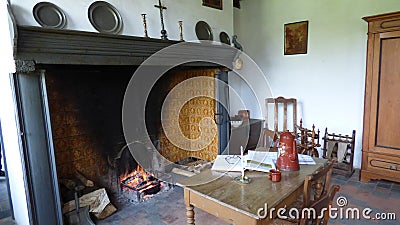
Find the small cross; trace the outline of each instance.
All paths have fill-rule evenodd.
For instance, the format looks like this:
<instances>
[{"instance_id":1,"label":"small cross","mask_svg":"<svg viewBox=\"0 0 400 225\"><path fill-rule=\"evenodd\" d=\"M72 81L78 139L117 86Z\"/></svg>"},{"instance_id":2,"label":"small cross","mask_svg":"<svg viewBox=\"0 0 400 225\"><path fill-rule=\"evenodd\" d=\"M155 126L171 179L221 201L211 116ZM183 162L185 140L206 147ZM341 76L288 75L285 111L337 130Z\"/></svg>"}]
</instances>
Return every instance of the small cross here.
<instances>
[{"instance_id":1,"label":"small cross","mask_svg":"<svg viewBox=\"0 0 400 225\"><path fill-rule=\"evenodd\" d=\"M159 0L159 4L158 5L154 5L154 7L159 8L160 12L161 24L162 28L161 33L162 34L161 37L163 40L168 40L167 36L167 32L164 27L164 21L163 14L163 10L164 10L168 9L163 5L161 4L161 0Z\"/></svg>"}]
</instances>

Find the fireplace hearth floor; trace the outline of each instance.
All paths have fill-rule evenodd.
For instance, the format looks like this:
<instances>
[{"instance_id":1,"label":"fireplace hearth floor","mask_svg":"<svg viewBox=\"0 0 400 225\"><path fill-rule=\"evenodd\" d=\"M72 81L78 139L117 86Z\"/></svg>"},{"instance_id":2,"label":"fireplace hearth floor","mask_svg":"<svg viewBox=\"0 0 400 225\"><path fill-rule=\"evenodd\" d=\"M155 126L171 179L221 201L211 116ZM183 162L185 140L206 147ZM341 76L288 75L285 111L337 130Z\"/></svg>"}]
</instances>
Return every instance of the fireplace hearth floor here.
<instances>
[{"instance_id":1,"label":"fireplace hearth floor","mask_svg":"<svg viewBox=\"0 0 400 225\"><path fill-rule=\"evenodd\" d=\"M133 204L130 206L126 206L119 210L114 214L103 220L96 221L96 225L170 225L181 225L186 224L186 210L183 198L183 188L176 186L174 188L166 192L162 192L151 198L139 204ZM200 210L195 209L196 217L196 224L219 225L227 225L229 224L211 215Z\"/></svg>"}]
</instances>

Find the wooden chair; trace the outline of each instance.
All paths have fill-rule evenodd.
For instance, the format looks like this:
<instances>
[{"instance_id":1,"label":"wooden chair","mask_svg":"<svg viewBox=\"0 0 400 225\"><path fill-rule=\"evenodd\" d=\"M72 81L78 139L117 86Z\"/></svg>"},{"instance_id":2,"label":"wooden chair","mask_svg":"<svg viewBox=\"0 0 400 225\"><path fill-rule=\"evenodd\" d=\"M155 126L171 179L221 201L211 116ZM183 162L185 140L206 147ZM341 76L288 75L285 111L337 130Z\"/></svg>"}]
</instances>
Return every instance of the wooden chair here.
<instances>
[{"instance_id":1,"label":"wooden chair","mask_svg":"<svg viewBox=\"0 0 400 225\"><path fill-rule=\"evenodd\" d=\"M288 130L291 131L296 137L297 131L296 133L297 115L297 100L293 98L285 99L287 98L282 97L278 97L276 98L267 98L265 101L266 113L265 128L266 128L273 131L274 132L279 135L280 134ZM268 111L271 106L273 107L274 113L273 119L274 123L273 129L269 128L269 115ZM288 108L292 106L292 121L290 121L291 127L288 127L289 122L288 119ZM279 114L280 110L278 109L282 109L283 107L283 115ZM280 124L281 121L284 124Z\"/></svg>"},{"instance_id":2,"label":"wooden chair","mask_svg":"<svg viewBox=\"0 0 400 225\"><path fill-rule=\"evenodd\" d=\"M276 151L279 143L279 141L277 133L273 131L266 128L263 128L260 136L259 141L257 145L256 150L261 151Z\"/></svg>"},{"instance_id":3,"label":"wooden chair","mask_svg":"<svg viewBox=\"0 0 400 225\"><path fill-rule=\"evenodd\" d=\"M333 169L333 165L337 162L336 158L332 158L322 167L313 173L306 176L304 185L303 194L298 197L291 205L289 205L286 211L288 217L289 217L288 211L292 208L296 208L300 213L303 208L308 208L312 206L325 196L328 195L329 187L330 189L331 176ZM297 218L288 218L287 221L298 223L299 219Z\"/></svg>"},{"instance_id":4,"label":"wooden chair","mask_svg":"<svg viewBox=\"0 0 400 225\"><path fill-rule=\"evenodd\" d=\"M298 129L297 138L297 150L299 154L303 154L312 156L317 157L319 157L319 154L317 148L321 146L319 142L320 133L319 128L316 132L314 123L311 130L303 127L302 123L303 123L301 118L300 122L300 126L296 125L297 129Z\"/></svg>"},{"instance_id":5,"label":"wooden chair","mask_svg":"<svg viewBox=\"0 0 400 225\"><path fill-rule=\"evenodd\" d=\"M265 126L262 131L256 150L267 151L276 151L279 143L279 135L283 132L289 130L288 123L288 108L292 106L292 113L293 111L292 120L292 134L296 136L296 132L297 114L297 100L293 98L287 99L283 97L278 97L276 98L269 98L265 99L266 115ZM273 110L273 119L274 123L272 128L269 127L269 123L271 119L268 112L271 106ZM278 109L283 109L283 114L282 115L278 112L282 111ZM280 126L280 122L282 123Z\"/></svg>"},{"instance_id":6,"label":"wooden chair","mask_svg":"<svg viewBox=\"0 0 400 225\"><path fill-rule=\"evenodd\" d=\"M331 177L331 176L333 169L333 165L337 162L337 158L332 158L321 168L312 174L307 175L305 181L304 185L303 200L303 208L305 207L309 207L320 199L323 195L327 194L328 191L330 187Z\"/></svg>"},{"instance_id":7,"label":"wooden chair","mask_svg":"<svg viewBox=\"0 0 400 225\"><path fill-rule=\"evenodd\" d=\"M328 133L328 129L326 127L324 136L322 139L324 140L323 151L323 158L330 158L335 157L339 160L334 166L333 172L335 173L344 175L350 177L355 171L353 166L354 154L355 138L356 132L354 129L351 136L347 135L338 134L332 133Z\"/></svg>"},{"instance_id":8,"label":"wooden chair","mask_svg":"<svg viewBox=\"0 0 400 225\"><path fill-rule=\"evenodd\" d=\"M312 224L325 225L328 223L329 219L329 210L325 210L332 206L333 200L336 194L340 189L340 186L336 185L333 185L328 193L324 194L321 198L308 207L310 209L314 209L314 211L310 211L306 210L302 211L299 211L300 220L295 222L296 221L290 221L283 219L276 218L272 220L269 224L276 225L290 225L294 224L307 225ZM315 215L308 215L308 212L314 212L315 210ZM325 214L321 215L322 211Z\"/></svg>"},{"instance_id":9,"label":"wooden chair","mask_svg":"<svg viewBox=\"0 0 400 225\"><path fill-rule=\"evenodd\" d=\"M318 225L322 224L325 225L328 223L329 219L329 210L325 210L325 209L329 209L337 192L340 190L340 186L336 185L333 185L329 192L320 197L316 202L312 203L309 207L311 209L312 207L316 213L316 215L308 215L308 212L313 212L311 211L306 210L304 211L304 215L301 215L300 225L318 224ZM321 215L322 211L325 214Z\"/></svg>"}]
</instances>

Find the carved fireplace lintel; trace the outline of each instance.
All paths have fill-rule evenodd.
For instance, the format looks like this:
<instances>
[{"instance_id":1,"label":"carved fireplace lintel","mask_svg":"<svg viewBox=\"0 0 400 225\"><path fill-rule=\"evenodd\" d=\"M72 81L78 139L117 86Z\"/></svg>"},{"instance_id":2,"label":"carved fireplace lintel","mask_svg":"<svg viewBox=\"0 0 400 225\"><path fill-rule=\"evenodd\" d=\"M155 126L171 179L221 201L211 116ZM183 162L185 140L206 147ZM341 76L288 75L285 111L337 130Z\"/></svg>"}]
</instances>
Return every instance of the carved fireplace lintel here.
<instances>
[{"instance_id":1,"label":"carved fireplace lintel","mask_svg":"<svg viewBox=\"0 0 400 225\"><path fill-rule=\"evenodd\" d=\"M36 69L36 65L34 61L32 60L17 60L19 59L15 60L16 70L16 72L21 73L25 73L34 72Z\"/></svg>"},{"instance_id":2,"label":"carved fireplace lintel","mask_svg":"<svg viewBox=\"0 0 400 225\"><path fill-rule=\"evenodd\" d=\"M120 35L114 35L82 31L51 29L27 26L17 26L18 37L16 54L15 59L19 60L28 61L33 60L37 65L42 64L99 65L135 65L137 66L143 63L146 59L164 48L180 43L182 46L181 51L172 52L167 58L183 59L181 61L186 61L188 57L196 59L201 58L209 59L209 61L220 62L231 64L237 52L237 50L228 46L216 44L211 45L203 45L198 43L167 40ZM189 66L221 67L222 66L207 62L195 62Z\"/></svg>"}]
</instances>

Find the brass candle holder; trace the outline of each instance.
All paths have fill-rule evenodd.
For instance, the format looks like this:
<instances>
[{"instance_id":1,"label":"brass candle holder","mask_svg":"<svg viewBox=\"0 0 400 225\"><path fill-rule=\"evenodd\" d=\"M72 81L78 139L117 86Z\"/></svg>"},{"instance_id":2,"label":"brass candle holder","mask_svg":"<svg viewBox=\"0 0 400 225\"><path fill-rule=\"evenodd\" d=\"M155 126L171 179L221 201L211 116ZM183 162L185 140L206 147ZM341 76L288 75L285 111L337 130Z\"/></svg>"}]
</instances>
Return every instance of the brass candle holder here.
<instances>
[{"instance_id":1,"label":"brass candle holder","mask_svg":"<svg viewBox=\"0 0 400 225\"><path fill-rule=\"evenodd\" d=\"M251 180L251 179L246 176L241 176L240 177L236 177L235 176L234 181L241 184L249 184Z\"/></svg>"},{"instance_id":2,"label":"brass candle holder","mask_svg":"<svg viewBox=\"0 0 400 225\"><path fill-rule=\"evenodd\" d=\"M240 147L241 153L241 158L240 156L241 165L242 169L241 167L241 176L237 177L234 178L234 181L241 184L249 184L251 180L251 179L246 176L245 175L245 164L244 151L243 146Z\"/></svg>"},{"instance_id":3,"label":"brass candle holder","mask_svg":"<svg viewBox=\"0 0 400 225\"><path fill-rule=\"evenodd\" d=\"M144 30L144 37L148 38L147 26L146 15L147 14L141 14L143 22Z\"/></svg>"},{"instance_id":4,"label":"brass candle holder","mask_svg":"<svg viewBox=\"0 0 400 225\"><path fill-rule=\"evenodd\" d=\"M183 28L182 24L183 22L182 21L178 21L179 27L180 37L180 41L184 41L183 36Z\"/></svg>"}]
</instances>

